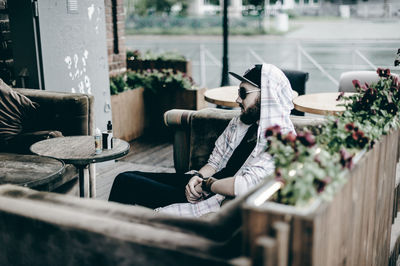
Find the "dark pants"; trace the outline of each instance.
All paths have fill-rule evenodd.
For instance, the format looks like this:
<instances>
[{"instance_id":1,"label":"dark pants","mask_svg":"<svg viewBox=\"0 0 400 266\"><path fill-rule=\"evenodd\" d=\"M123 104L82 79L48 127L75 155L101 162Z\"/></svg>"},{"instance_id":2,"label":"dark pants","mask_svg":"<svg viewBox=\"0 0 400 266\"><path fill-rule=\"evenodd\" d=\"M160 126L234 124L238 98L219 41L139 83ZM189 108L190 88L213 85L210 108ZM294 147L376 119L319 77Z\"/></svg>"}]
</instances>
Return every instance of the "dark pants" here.
<instances>
[{"instance_id":1,"label":"dark pants","mask_svg":"<svg viewBox=\"0 0 400 266\"><path fill-rule=\"evenodd\" d=\"M126 204L136 204L147 207L152 208L162 207L170 204L187 202L185 194L185 187L192 175L169 173L151 173L135 171L125 172L118 175L114 180L109 198L109 201L113 201Z\"/></svg>"}]
</instances>

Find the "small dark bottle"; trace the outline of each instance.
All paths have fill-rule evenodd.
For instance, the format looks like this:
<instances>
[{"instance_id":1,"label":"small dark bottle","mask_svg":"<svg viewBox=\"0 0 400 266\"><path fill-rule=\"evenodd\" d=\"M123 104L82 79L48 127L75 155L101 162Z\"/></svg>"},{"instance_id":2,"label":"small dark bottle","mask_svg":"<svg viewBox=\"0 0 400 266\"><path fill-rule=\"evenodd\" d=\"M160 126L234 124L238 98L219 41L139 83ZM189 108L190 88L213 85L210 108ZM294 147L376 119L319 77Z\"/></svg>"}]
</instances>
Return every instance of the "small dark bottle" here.
<instances>
[{"instance_id":1,"label":"small dark bottle","mask_svg":"<svg viewBox=\"0 0 400 266\"><path fill-rule=\"evenodd\" d=\"M108 121L107 126L107 131L103 133L103 149L112 149L114 145L114 141L112 129L112 125L111 121Z\"/></svg>"}]
</instances>

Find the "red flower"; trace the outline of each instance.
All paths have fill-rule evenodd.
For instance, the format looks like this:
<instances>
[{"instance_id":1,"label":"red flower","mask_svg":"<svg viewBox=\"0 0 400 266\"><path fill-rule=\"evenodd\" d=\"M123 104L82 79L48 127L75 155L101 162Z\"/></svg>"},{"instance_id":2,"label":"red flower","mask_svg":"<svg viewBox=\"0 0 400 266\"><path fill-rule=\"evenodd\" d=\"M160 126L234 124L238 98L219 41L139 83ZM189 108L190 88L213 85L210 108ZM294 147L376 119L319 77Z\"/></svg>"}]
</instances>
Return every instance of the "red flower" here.
<instances>
[{"instance_id":1,"label":"red flower","mask_svg":"<svg viewBox=\"0 0 400 266\"><path fill-rule=\"evenodd\" d=\"M397 113L398 109L397 105L394 103L392 102L390 103L385 106L386 111L390 114L395 115Z\"/></svg>"},{"instance_id":2,"label":"red flower","mask_svg":"<svg viewBox=\"0 0 400 266\"><path fill-rule=\"evenodd\" d=\"M354 87L357 89L361 88L361 85L359 80L353 80L352 82Z\"/></svg>"},{"instance_id":3,"label":"red flower","mask_svg":"<svg viewBox=\"0 0 400 266\"><path fill-rule=\"evenodd\" d=\"M338 101L344 96L345 92L340 92L340 93L336 99L336 101Z\"/></svg>"},{"instance_id":4,"label":"red flower","mask_svg":"<svg viewBox=\"0 0 400 266\"><path fill-rule=\"evenodd\" d=\"M297 136L297 138L304 146L309 147L313 146L315 143L315 137L309 132L300 132Z\"/></svg>"},{"instance_id":5,"label":"red flower","mask_svg":"<svg viewBox=\"0 0 400 266\"><path fill-rule=\"evenodd\" d=\"M356 130L355 129L357 128L355 128L350 137L349 135L346 140L349 146L350 145L355 145L361 148L364 148L365 146L369 141L368 137L366 137L362 131Z\"/></svg>"},{"instance_id":6,"label":"red flower","mask_svg":"<svg viewBox=\"0 0 400 266\"><path fill-rule=\"evenodd\" d=\"M284 184L285 184L285 180L283 179L281 170L279 168L275 170L275 180L283 183Z\"/></svg>"},{"instance_id":7,"label":"red flower","mask_svg":"<svg viewBox=\"0 0 400 266\"><path fill-rule=\"evenodd\" d=\"M265 137L276 136L277 136L281 129L279 125L273 125L275 126L270 126L270 127L266 129L265 136Z\"/></svg>"},{"instance_id":8,"label":"red flower","mask_svg":"<svg viewBox=\"0 0 400 266\"><path fill-rule=\"evenodd\" d=\"M323 192L326 186L326 185L330 183L332 179L329 176L321 180L319 179L314 179L314 181L313 182L316 187L318 193L319 193Z\"/></svg>"},{"instance_id":9,"label":"red flower","mask_svg":"<svg viewBox=\"0 0 400 266\"><path fill-rule=\"evenodd\" d=\"M361 86L361 89L364 91L368 91L366 90L370 89L369 84L365 82L364 85Z\"/></svg>"},{"instance_id":10,"label":"red flower","mask_svg":"<svg viewBox=\"0 0 400 266\"><path fill-rule=\"evenodd\" d=\"M345 125L345 129L350 132L351 131L355 128L354 123L348 123Z\"/></svg>"},{"instance_id":11,"label":"red flower","mask_svg":"<svg viewBox=\"0 0 400 266\"><path fill-rule=\"evenodd\" d=\"M347 167L347 168L351 169L353 165L352 160L352 156L344 149L342 149L339 151L340 155L340 162L343 168Z\"/></svg>"},{"instance_id":12,"label":"red flower","mask_svg":"<svg viewBox=\"0 0 400 266\"><path fill-rule=\"evenodd\" d=\"M400 85L398 81L398 77L396 76L391 76L390 79L392 80L391 89L393 91L395 91L396 89L396 91L400 89L399 86Z\"/></svg>"},{"instance_id":13,"label":"red flower","mask_svg":"<svg viewBox=\"0 0 400 266\"><path fill-rule=\"evenodd\" d=\"M352 134L352 138L357 141L362 138L364 137L364 133L361 131L354 131Z\"/></svg>"},{"instance_id":14,"label":"red flower","mask_svg":"<svg viewBox=\"0 0 400 266\"><path fill-rule=\"evenodd\" d=\"M386 78L390 76L390 69L386 69L378 68L377 71L377 75L378 73L379 77L384 77Z\"/></svg>"},{"instance_id":15,"label":"red flower","mask_svg":"<svg viewBox=\"0 0 400 266\"><path fill-rule=\"evenodd\" d=\"M290 143L294 143L295 142L297 137L294 133L290 132L289 132L284 139L286 141Z\"/></svg>"}]
</instances>

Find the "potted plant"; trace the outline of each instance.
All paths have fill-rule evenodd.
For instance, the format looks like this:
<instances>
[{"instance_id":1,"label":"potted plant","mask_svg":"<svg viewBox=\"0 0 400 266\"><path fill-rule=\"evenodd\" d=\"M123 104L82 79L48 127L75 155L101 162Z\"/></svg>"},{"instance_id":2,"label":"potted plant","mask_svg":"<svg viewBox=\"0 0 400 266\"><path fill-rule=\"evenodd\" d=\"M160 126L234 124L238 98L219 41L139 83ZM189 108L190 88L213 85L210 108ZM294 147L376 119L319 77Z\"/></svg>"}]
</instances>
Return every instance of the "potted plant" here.
<instances>
[{"instance_id":1,"label":"potted plant","mask_svg":"<svg viewBox=\"0 0 400 266\"><path fill-rule=\"evenodd\" d=\"M356 79L352 82L359 93L346 98L346 110L342 115L328 117L327 122L316 136L307 131L296 134L282 134L279 127L271 127L265 132L269 138L267 151L273 156L275 164L275 181L283 187L273 196L272 200L260 205L248 200L244 208L244 240L248 255L263 260L267 266L269 261L285 261L291 265L337 265L345 263L351 265L388 264L391 226L393 219L394 200L396 165L398 160L399 130L400 84L396 76L392 76L389 69L378 69L379 82L371 84L361 84ZM256 240L263 235L263 240ZM268 254L268 258L261 255Z\"/></svg>"},{"instance_id":2,"label":"potted plant","mask_svg":"<svg viewBox=\"0 0 400 266\"><path fill-rule=\"evenodd\" d=\"M198 110L205 107L204 95L205 89L196 87L193 81L187 74L169 69L157 70L148 69L144 71L129 71L122 75L110 78L110 85L112 112L115 136L129 141L147 133L151 134L157 132L158 136L162 133L168 133L163 121L163 113L170 109L177 108Z\"/></svg>"},{"instance_id":3,"label":"potted plant","mask_svg":"<svg viewBox=\"0 0 400 266\"><path fill-rule=\"evenodd\" d=\"M184 73L189 76L193 75L192 74L192 69L191 62L187 60L184 56L179 54L175 52L166 52L159 54L155 54L148 50L143 55L138 49L133 51L127 51L127 69L134 71L141 71L149 69L161 70L164 69L170 69Z\"/></svg>"}]
</instances>

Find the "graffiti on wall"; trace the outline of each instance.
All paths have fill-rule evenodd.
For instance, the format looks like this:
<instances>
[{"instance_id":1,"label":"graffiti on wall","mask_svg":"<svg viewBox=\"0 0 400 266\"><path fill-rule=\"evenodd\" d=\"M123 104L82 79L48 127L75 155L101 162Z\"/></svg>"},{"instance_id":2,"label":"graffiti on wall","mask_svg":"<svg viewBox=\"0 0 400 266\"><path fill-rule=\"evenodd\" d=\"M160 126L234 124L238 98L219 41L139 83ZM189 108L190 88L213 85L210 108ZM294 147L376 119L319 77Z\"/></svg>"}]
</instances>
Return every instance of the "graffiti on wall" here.
<instances>
[{"instance_id":1,"label":"graffiti on wall","mask_svg":"<svg viewBox=\"0 0 400 266\"><path fill-rule=\"evenodd\" d=\"M99 32L99 26L101 21L101 17L102 11L101 7L95 7L94 4L93 4L88 7L88 17L90 22L94 23L94 29L96 34L100 33Z\"/></svg>"},{"instance_id":2,"label":"graffiti on wall","mask_svg":"<svg viewBox=\"0 0 400 266\"><path fill-rule=\"evenodd\" d=\"M69 56L69 55L64 58L64 63L65 61L68 71L69 71L68 76L73 82L76 86L71 88L71 93L83 93L92 94L90 78L87 74L87 69L86 69L89 52L85 49L80 57L76 52L73 56Z\"/></svg>"}]
</instances>

